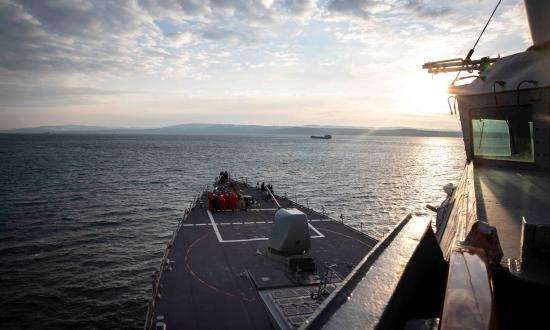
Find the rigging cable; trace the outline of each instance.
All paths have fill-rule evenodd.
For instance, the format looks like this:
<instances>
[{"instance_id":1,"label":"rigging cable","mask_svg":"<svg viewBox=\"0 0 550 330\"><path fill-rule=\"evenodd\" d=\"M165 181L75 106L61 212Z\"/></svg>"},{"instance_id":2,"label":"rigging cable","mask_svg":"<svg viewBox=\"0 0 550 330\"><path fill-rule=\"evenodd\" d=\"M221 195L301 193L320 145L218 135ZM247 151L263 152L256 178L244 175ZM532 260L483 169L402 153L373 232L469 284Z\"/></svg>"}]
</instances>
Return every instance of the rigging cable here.
<instances>
[{"instance_id":1,"label":"rigging cable","mask_svg":"<svg viewBox=\"0 0 550 330\"><path fill-rule=\"evenodd\" d=\"M473 52L475 48L480 40L481 36L482 36L491 20L500 4L502 0L499 0L492 13L485 25L479 36L474 45L470 51L473 55ZM469 54L470 56L471 58L471 54ZM469 59L469 57L466 58Z\"/></svg>"},{"instance_id":2,"label":"rigging cable","mask_svg":"<svg viewBox=\"0 0 550 330\"><path fill-rule=\"evenodd\" d=\"M502 1L503 0L499 0L492 13L487 21L478 38L473 46L468 53L465 60L462 62L466 62L469 61L474 52L475 48L479 42L486 29L495 13L497 9ZM461 72L462 71L459 71L456 76L451 85L455 85L454 84L458 78Z\"/></svg>"}]
</instances>

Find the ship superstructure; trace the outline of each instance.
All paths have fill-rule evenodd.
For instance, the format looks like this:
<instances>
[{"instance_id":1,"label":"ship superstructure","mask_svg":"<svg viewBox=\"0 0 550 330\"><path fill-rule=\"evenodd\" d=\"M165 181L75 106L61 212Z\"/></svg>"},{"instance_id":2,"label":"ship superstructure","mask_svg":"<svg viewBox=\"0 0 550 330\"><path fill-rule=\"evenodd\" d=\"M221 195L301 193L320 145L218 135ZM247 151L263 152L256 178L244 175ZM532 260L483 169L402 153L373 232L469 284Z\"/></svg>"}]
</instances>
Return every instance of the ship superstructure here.
<instances>
[{"instance_id":1,"label":"ship superstructure","mask_svg":"<svg viewBox=\"0 0 550 330\"><path fill-rule=\"evenodd\" d=\"M476 67L476 78L468 84L453 83L449 88L451 112L458 116L462 127L467 163L461 180L456 190L449 199L450 205L439 213L437 236L445 257L453 260L461 247L480 249L489 268L487 273L492 291L490 302L498 324L503 328L535 328L546 327L543 315L545 309L539 301L549 293L550 281L550 39L550 4L546 1L534 1L525 1L533 44L527 51L496 59L489 65ZM425 68L445 72L438 64L426 63ZM486 58L479 61L490 62Z\"/></svg>"}]
</instances>

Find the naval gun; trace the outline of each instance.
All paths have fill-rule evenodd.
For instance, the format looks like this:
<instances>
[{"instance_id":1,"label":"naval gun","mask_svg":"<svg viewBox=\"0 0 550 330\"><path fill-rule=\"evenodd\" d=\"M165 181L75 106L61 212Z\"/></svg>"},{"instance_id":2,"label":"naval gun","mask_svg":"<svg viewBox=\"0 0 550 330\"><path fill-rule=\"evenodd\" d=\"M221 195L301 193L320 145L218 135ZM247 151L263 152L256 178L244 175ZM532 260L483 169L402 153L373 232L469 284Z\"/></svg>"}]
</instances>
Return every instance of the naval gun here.
<instances>
[{"instance_id":1,"label":"naval gun","mask_svg":"<svg viewBox=\"0 0 550 330\"><path fill-rule=\"evenodd\" d=\"M453 72L459 72L466 71L471 73L474 71L478 71L482 73L491 67L492 64L496 62L499 58L484 57L480 59L476 60L470 59L471 53L470 52L466 58L467 59L458 58L446 60L442 60L433 62L428 62L422 65L422 69L427 69L429 74L433 74Z\"/></svg>"},{"instance_id":2,"label":"naval gun","mask_svg":"<svg viewBox=\"0 0 550 330\"><path fill-rule=\"evenodd\" d=\"M302 254L310 249L311 245L308 223L306 214L294 208L292 209L279 209L275 215L273 230L268 244L271 251L276 251L277 254L284 255L293 255Z\"/></svg>"},{"instance_id":3,"label":"naval gun","mask_svg":"<svg viewBox=\"0 0 550 330\"><path fill-rule=\"evenodd\" d=\"M299 210L294 208L286 209L281 208L275 214L272 232L268 242L268 256L272 259L286 264L289 270L296 272L305 271L315 271L316 268L313 260L309 255L309 251L311 247L311 242L308 219L306 214Z\"/></svg>"}]
</instances>

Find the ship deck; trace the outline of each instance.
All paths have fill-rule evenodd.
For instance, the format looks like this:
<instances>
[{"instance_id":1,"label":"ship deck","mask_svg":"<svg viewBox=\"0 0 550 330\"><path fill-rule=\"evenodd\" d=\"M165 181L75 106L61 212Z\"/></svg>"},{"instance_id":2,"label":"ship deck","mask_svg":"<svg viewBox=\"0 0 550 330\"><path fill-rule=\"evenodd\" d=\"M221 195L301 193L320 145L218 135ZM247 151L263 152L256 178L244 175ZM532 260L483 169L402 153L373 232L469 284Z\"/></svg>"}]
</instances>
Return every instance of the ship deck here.
<instances>
[{"instance_id":1,"label":"ship deck","mask_svg":"<svg viewBox=\"0 0 550 330\"><path fill-rule=\"evenodd\" d=\"M520 254L522 217L526 219L527 223L550 225L550 218L549 214L550 206L550 176L547 172L506 168L476 166L475 172L475 182L477 205L477 214L479 219L487 221L497 229L500 242L504 255L503 261L509 258L518 258Z\"/></svg>"},{"instance_id":2,"label":"ship deck","mask_svg":"<svg viewBox=\"0 0 550 330\"><path fill-rule=\"evenodd\" d=\"M276 323L283 327L295 328L304 322L319 305L319 301L311 299L311 294L318 290L318 282L305 283L297 280L297 276L287 272L284 265L267 256L267 246L277 208L271 199L264 199L260 191L252 187L239 183L237 187L241 195L250 195L262 203L243 211L212 212L198 206L192 209L178 231L168 253L169 262L163 271L160 280L160 296L156 299L152 313L150 326L154 327L156 320L162 320L168 329L269 329ZM376 240L318 212L279 198L281 207L295 207L308 216L311 239L311 256L315 261L319 272L323 271L325 264L334 264L333 277L327 289L331 290L352 271L354 267L376 244ZM203 204L207 206L206 195L202 195Z\"/></svg>"}]
</instances>

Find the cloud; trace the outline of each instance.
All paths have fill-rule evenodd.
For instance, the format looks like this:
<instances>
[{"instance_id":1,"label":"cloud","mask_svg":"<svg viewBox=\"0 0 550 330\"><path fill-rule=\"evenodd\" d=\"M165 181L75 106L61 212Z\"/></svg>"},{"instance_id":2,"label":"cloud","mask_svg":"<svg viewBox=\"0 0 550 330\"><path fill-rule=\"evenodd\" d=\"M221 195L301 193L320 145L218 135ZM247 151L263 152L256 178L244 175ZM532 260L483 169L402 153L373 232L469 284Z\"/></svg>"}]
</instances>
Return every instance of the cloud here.
<instances>
[{"instance_id":1,"label":"cloud","mask_svg":"<svg viewBox=\"0 0 550 330\"><path fill-rule=\"evenodd\" d=\"M276 5L280 7L281 11L289 14L293 16L305 16L313 11L315 7L314 0L282 0Z\"/></svg>"},{"instance_id":2,"label":"cloud","mask_svg":"<svg viewBox=\"0 0 550 330\"><path fill-rule=\"evenodd\" d=\"M157 45L155 41L161 37L161 31L136 7L129 3L86 2L82 1L74 3L70 1L24 1L18 2L5 0L0 3L0 10L3 14L0 25L0 29L7 32L0 34L0 67L6 70L33 73L87 73L127 71L134 68L147 70L147 66L140 65L145 57L164 57L162 53L154 50Z\"/></svg>"},{"instance_id":3,"label":"cloud","mask_svg":"<svg viewBox=\"0 0 550 330\"><path fill-rule=\"evenodd\" d=\"M0 86L0 107L38 106L42 107L55 105L82 104L98 103L102 98L106 98L134 94L143 94L143 92L133 91L128 91L105 89L81 87L48 86L33 84L26 84L22 85L16 84L6 84L2 83Z\"/></svg>"},{"instance_id":4,"label":"cloud","mask_svg":"<svg viewBox=\"0 0 550 330\"><path fill-rule=\"evenodd\" d=\"M370 9L372 7L376 4L376 1L368 0L327 0L320 5L330 14L353 17L367 19L371 16Z\"/></svg>"},{"instance_id":5,"label":"cloud","mask_svg":"<svg viewBox=\"0 0 550 330\"><path fill-rule=\"evenodd\" d=\"M241 32L229 29L217 27L218 26L205 25L196 32L201 38L205 40L216 41L223 41L228 42L234 44L238 44L251 45L259 43L260 39L259 33L256 29L251 29L245 32Z\"/></svg>"},{"instance_id":6,"label":"cloud","mask_svg":"<svg viewBox=\"0 0 550 330\"><path fill-rule=\"evenodd\" d=\"M226 58L231 56L231 53L226 51L227 52L223 52L216 55L218 57L222 58Z\"/></svg>"},{"instance_id":7,"label":"cloud","mask_svg":"<svg viewBox=\"0 0 550 330\"><path fill-rule=\"evenodd\" d=\"M411 11L415 13L420 17L425 18L437 18L443 16L448 15L452 12L451 8L447 7L432 7L428 5L422 0L407 0L404 5L404 8Z\"/></svg>"},{"instance_id":8,"label":"cloud","mask_svg":"<svg viewBox=\"0 0 550 330\"><path fill-rule=\"evenodd\" d=\"M382 83L388 76L409 74L418 71L422 61L464 55L475 40L494 4L470 0L443 4L434 0L130 0L126 1L64 0L0 0L0 106L82 104L110 102L114 105L137 105L144 99L158 101L170 94L200 95L206 98L222 94L232 95L278 93L282 95L329 93L345 97L359 90L371 90L374 95L391 95L394 87ZM511 48L507 38L519 39L520 46L528 36L522 5L511 5L511 0L505 0L476 50L476 54L508 53ZM129 95L124 90L145 90L154 92L143 96Z\"/></svg>"},{"instance_id":9,"label":"cloud","mask_svg":"<svg viewBox=\"0 0 550 330\"><path fill-rule=\"evenodd\" d=\"M403 1L379 0L325 0L320 3L320 7L324 9L329 15L340 16L351 18L369 19L378 14L386 12L393 15L397 15L401 12L406 11L411 12L418 17L426 19L436 18L450 14L453 11L448 7L435 7L426 3L424 0L407 0Z\"/></svg>"},{"instance_id":10,"label":"cloud","mask_svg":"<svg viewBox=\"0 0 550 330\"><path fill-rule=\"evenodd\" d=\"M167 35L167 44L171 47L176 48L180 48L191 43L193 40L193 33L189 31L180 31L182 32L177 32Z\"/></svg>"},{"instance_id":11,"label":"cloud","mask_svg":"<svg viewBox=\"0 0 550 330\"><path fill-rule=\"evenodd\" d=\"M119 75L134 72L154 73L170 63L171 53L162 49L175 48L180 49L196 43L221 41L236 44L252 45L259 42L261 35L259 27L274 21L274 10L259 0L141 0L137 2L118 1L58 0L31 1L27 0L0 0L0 69L20 74L60 75L65 74L108 74ZM174 31L167 31L157 24L158 20L169 20L177 23ZM302 8L292 4L291 8Z\"/></svg>"},{"instance_id":12,"label":"cloud","mask_svg":"<svg viewBox=\"0 0 550 330\"><path fill-rule=\"evenodd\" d=\"M246 23L264 23L272 21L274 12L272 8L265 1L257 0L139 0L138 5L143 8L153 16L176 19L187 19L210 20L222 17L232 17Z\"/></svg>"}]
</instances>

